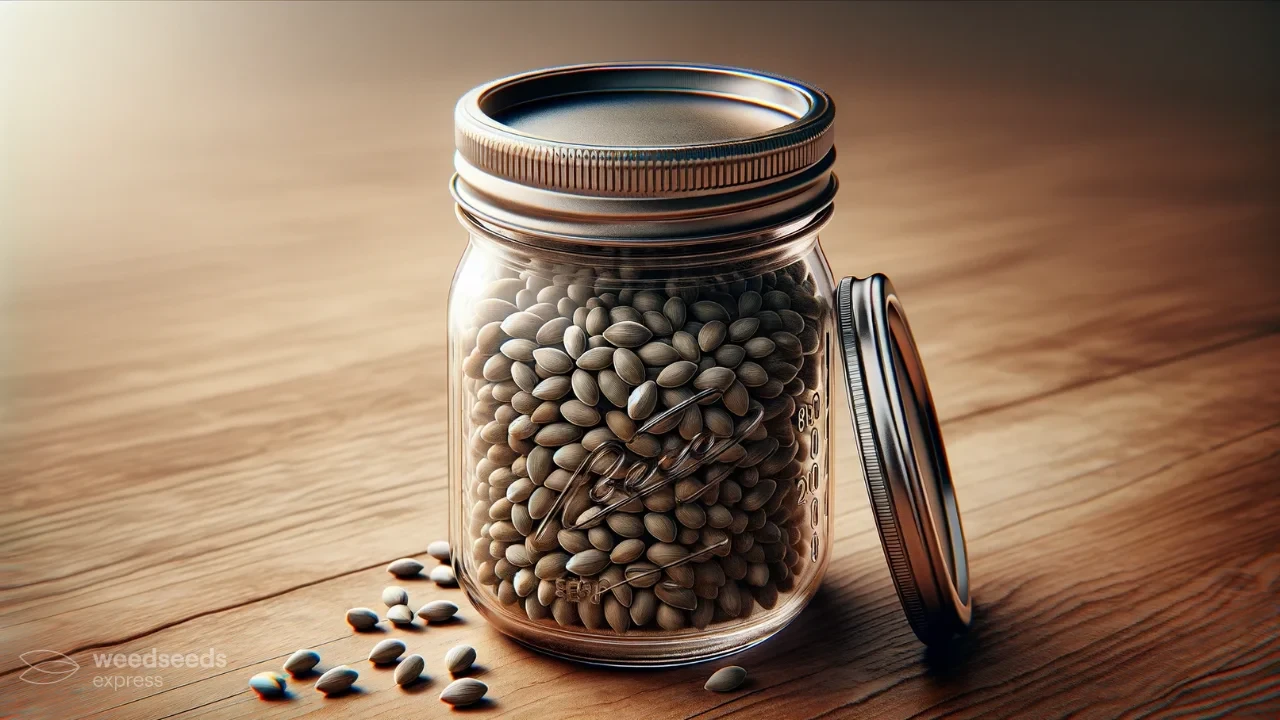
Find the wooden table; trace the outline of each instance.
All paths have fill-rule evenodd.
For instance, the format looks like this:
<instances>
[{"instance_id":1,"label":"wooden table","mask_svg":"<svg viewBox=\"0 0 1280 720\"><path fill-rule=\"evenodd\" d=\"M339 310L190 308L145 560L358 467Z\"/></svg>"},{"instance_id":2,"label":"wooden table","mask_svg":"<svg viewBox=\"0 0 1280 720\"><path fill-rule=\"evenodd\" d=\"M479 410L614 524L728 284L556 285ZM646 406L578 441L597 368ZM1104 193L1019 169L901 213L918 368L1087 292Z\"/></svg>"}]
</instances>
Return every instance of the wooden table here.
<instances>
[{"instance_id":1,"label":"wooden table","mask_svg":"<svg viewBox=\"0 0 1280 720\"><path fill-rule=\"evenodd\" d=\"M475 645L492 699L476 716L582 718L1011 716L1280 715L1280 493L1280 220L1274 115L1234 72L1259 46L1255 20L1239 7L1221 18L1237 37L1184 8L1179 25L1220 54L1200 65L1161 39L1143 73L1107 63L1123 44L1104 39L1082 51L996 43L990 55L963 51L962 26L917 24L908 11L875 6L759 7L724 27L711 22L723 6L118 6L4 9L22 21L9 43L24 73L13 88L3 309L0 555L0 718L442 717L443 651L459 641ZM447 530L443 307L464 239L448 199L452 100L476 82L525 67L596 58L662 55L771 67L824 84L841 106L838 216L822 239L836 274L889 273L902 293L930 373L965 518L977 606L974 631L947 650L925 651L910 632L889 581L843 411L837 420L837 534L831 568L815 602L790 629L734 660L751 670L749 685L727 696L702 690L708 666L636 673L594 669L542 657L503 639L466 606L461 624L397 634L428 659L429 682L408 693L363 661L371 642L342 623L347 607L377 604L390 559L419 555ZM245 681L303 646L361 669L360 694L327 701L300 682L289 701L260 702ZM173 669L97 667L94 655L151 652L220 654L225 666ZM68 654L82 669L54 686L23 683L20 654L41 648ZM583 34L579 45L528 40L574 22L629 31ZM462 596L418 581L407 585L416 601ZM1187 74L1158 84L1159 63L1176 57ZM1029 76L998 72L1019 51ZM1080 68L1082 78L1056 72L1056 61ZM840 43L840 23L862 42Z\"/></svg>"}]
</instances>

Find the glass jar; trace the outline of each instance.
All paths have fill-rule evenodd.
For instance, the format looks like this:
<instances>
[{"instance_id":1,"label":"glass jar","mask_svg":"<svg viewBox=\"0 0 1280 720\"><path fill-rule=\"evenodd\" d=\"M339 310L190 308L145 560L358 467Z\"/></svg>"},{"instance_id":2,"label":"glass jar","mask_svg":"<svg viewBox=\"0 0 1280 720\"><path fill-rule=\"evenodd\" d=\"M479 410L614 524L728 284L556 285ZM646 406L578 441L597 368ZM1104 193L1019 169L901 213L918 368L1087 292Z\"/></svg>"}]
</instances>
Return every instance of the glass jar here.
<instances>
[{"instance_id":1,"label":"glass jar","mask_svg":"<svg viewBox=\"0 0 1280 720\"><path fill-rule=\"evenodd\" d=\"M881 277L836 286L817 237L834 210L833 104L820 90L793 81L740 70L684 65L594 65L532 72L481 86L457 106L455 200L470 242L454 278L449 304L451 535L456 576L479 611L499 630L528 645L566 658L615 665L671 665L717 657L762 642L796 617L815 594L829 560L832 534L831 419L833 351L840 353L863 444L863 463L888 557L911 624L926 641L945 637L968 623L968 579L960 525L927 385L892 287ZM869 370L863 356L883 352L886 361Z\"/></svg>"}]
</instances>

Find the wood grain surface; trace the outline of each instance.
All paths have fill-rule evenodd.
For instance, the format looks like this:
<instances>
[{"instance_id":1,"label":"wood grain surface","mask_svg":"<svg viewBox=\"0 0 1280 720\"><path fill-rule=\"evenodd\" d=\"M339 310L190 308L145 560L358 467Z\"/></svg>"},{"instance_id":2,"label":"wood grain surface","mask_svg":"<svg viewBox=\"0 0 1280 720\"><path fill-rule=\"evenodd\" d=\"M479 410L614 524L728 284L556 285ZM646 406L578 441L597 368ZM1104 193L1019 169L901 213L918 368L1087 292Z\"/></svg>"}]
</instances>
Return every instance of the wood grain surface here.
<instances>
[{"instance_id":1,"label":"wood grain surface","mask_svg":"<svg viewBox=\"0 0 1280 720\"><path fill-rule=\"evenodd\" d=\"M3 10L8 132L1 178L0 420L0 718L445 717L443 652L460 641L476 646L491 699L473 714L508 718L1169 717L1280 716L1280 224L1272 6L1121 7L881 5L643 5L10 5ZM347 607L376 605L390 559L418 555L447 529L444 304L465 239L449 200L452 101L475 83L524 68L613 57L690 59L769 68L822 84L839 104L838 216L821 239L836 275L887 272L902 294L933 383L968 537L976 608L974 630L946 650L923 650L902 616L871 519L842 399L837 423L837 516L832 565L814 604L783 634L733 660L751 670L745 688L722 696L701 689L712 666L622 673L540 657L488 629L457 591L409 581L414 603L444 597L464 605L461 622L414 632L389 630L427 658L429 681L408 692L363 660L373 641L342 623ZM298 681L288 701L260 702L245 683L303 646L360 669L359 693L328 701ZM224 668L97 668L94 654L152 651L224 654ZM82 669L54 686L25 683L20 654L41 648L69 654ZM150 687L95 687L98 677L159 678Z\"/></svg>"}]
</instances>

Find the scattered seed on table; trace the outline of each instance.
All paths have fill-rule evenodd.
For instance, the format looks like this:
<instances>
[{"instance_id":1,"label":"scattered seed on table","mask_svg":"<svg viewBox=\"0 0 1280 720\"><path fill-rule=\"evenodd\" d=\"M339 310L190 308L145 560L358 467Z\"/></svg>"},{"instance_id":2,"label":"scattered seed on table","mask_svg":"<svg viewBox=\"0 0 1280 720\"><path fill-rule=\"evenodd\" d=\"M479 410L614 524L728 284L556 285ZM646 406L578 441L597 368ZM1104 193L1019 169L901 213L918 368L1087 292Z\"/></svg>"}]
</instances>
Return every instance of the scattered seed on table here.
<instances>
[{"instance_id":1,"label":"scattered seed on table","mask_svg":"<svg viewBox=\"0 0 1280 720\"><path fill-rule=\"evenodd\" d=\"M447 565L441 565L432 569L430 573L430 579L438 585L442 587L457 587L457 581L453 569Z\"/></svg>"},{"instance_id":2,"label":"scattered seed on table","mask_svg":"<svg viewBox=\"0 0 1280 720\"><path fill-rule=\"evenodd\" d=\"M438 540L431 543L428 547L427 551L429 555L442 563L449 563L451 559L451 550L449 542L445 540Z\"/></svg>"},{"instance_id":3,"label":"scattered seed on table","mask_svg":"<svg viewBox=\"0 0 1280 720\"><path fill-rule=\"evenodd\" d=\"M368 659L375 664L385 664L393 662L405 652L406 648L405 644L401 641L397 639L386 639L376 644L369 654Z\"/></svg>"},{"instance_id":4,"label":"scattered seed on table","mask_svg":"<svg viewBox=\"0 0 1280 720\"><path fill-rule=\"evenodd\" d=\"M449 601L437 600L428 603L420 608L417 613L418 616L429 622L443 622L453 617L457 613L459 609L457 605Z\"/></svg>"},{"instance_id":5,"label":"scattered seed on table","mask_svg":"<svg viewBox=\"0 0 1280 720\"><path fill-rule=\"evenodd\" d=\"M286 684L285 677L279 673L271 672L260 672L251 677L248 684L260 697L267 698L281 697L284 693Z\"/></svg>"},{"instance_id":6,"label":"scattered seed on table","mask_svg":"<svg viewBox=\"0 0 1280 720\"><path fill-rule=\"evenodd\" d=\"M454 681L444 689L440 696L441 701L457 707L469 706L477 702L486 694L488 689L486 684L473 678L463 678Z\"/></svg>"},{"instance_id":7,"label":"scattered seed on table","mask_svg":"<svg viewBox=\"0 0 1280 720\"><path fill-rule=\"evenodd\" d=\"M739 666L728 666L718 670L709 678L704 687L708 690L715 692L730 692L738 688L746 679L747 671Z\"/></svg>"},{"instance_id":8,"label":"scattered seed on table","mask_svg":"<svg viewBox=\"0 0 1280 720\"><path fill-rule=\"evenodd\" d=\"M303 649L295 652L284 663L283 668L285 671L295 676L301 675L310 672L320 661L320 655L316 651L308 649Z\"/></svg>"},{"instance_id":9,"label":"scattered seed on table","mask_svg":"<svg viewBox=\"0 0 1280 720\"><path fill-rule=\"evenodd\" d=\"M394 679L397 685L403 686L407 686L419 680L421 674L425 667L425 659L420 655L414 654L405 658L396 668L394 674Z\"/></svg>"},{"instance_id":10,"label":"scattered seed on table","mask_svg":"<svg viewBox=\"0 0 1280 720\"><path fill-rule=\"evenodd\" d=\"M406 605L408 602L408 593L404 588L397 586L388 586L382 592L381 598L383 602L388 608L400 605Z\"/></svg>"},{"instance_id":11,"label":"scattered seed on table","mask_svg":"<svg viewBox=\"0 0 1280 720\"><path fill-rule=\"evenodd\" d=\"M465 671L471 667L476 659L476 653L475 649L467 645L458 645L449 650L445 656L445 663L446 667L450 673L455 674Z\"/></svg>"},{"instance_id":12,"label":"scattered seed on table","mask_svg":"<svg viewBox=\"0 0 1280 720\"><path fill-rule=\"evenodd\" d=\"M397 577L404 578L412 577L417 575L423 570L424 566L418 561L408 558L403 558L392 562L387 568L388 572Z\"/></svg>"},{"instance_id":13,"label":"scattered seed on table","mask_svg":"<svg viewBox=\"0 0 1280 720\"><path fill-rule=\"evenodd\" d=\"M349 690L358 677L358 673L355 669L342 665L333 668L323 674L314 685L315 690L329 696L339 695Z\"/></svg>"},{"instance_id":14,"label":"scattered seed on table","mask_svg":"<svg viewBox=\"0 0 1280 720\"><path fill-rule=\"evenodd\" d=\"M387 613L387 617L394 625L409 625L413 623L414 617L413 611L406 605L401 604L390 608Z\"/></svg>"},{"instance_id":15,"label":"scattered seed on table","mask_svg":"<svg viewBox=\"0 0 1280 720\"><path fill-rule=\"evenodd\" d=\"M379 616L374 611L367 608L354 608L347 611L346 616L346 622L358 631L363 631L372 629L379 623Z\"/></svg>"}]
</instances>

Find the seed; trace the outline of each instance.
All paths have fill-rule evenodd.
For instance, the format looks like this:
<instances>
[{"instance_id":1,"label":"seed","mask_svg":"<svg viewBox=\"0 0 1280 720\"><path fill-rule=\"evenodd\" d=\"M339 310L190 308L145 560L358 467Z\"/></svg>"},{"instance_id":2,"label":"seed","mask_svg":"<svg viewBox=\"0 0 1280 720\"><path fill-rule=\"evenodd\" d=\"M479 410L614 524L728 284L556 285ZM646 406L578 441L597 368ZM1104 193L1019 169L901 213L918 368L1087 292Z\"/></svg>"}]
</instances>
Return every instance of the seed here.
<instances>
[{"instance_id":1,"label":"seed","mask_svg":"<svg viewBox=\"0 0 1280 720\"><path fill-rule=\"evenodd\" d=\"M557 598L552 604L551 608L553 616L557 623L563 626L571 626L577 624L579 619L578 610L578 606L576 602L571 602L565 599Z\"/></svg>"},{"instance_id":2,"label":"seed","mask_svg":"<svg viewBox=\"0 0 1280 720\"><path fill-rule=\"evenodd\" d=\"M562 375L556 375L541 381L531 392L533 396L541 400L548 401L553 401L558 400L565 396L571 389L571 382L569 378Z\"/></svg>"},{"instance_id":3,"label":"seed","mask_svg":"<svg viewBox=\"0 0 1280 720\"><path fill-rule=\"evenodd\" d=\"M512 581L513 586L517 595L521 597L529 597L539 585L540 581L536 576L531 569L526 567L519 570Z\"/></svg>"},{"instance_id":4,"label":"seed","mask_svg":"<svg viewBox=\"0 0 1280 720\"><path fill-rule=\"evenodd\" d=\"M645 344L636 351L637 356L650 368L657 368L668 365L680 359L680 354L670 345L664 342L654 341Z\"/></svg>"},{"instance_id":5,"label":"seed","mask_svg":"<svg viewBox=\"0 0 1280 720\"><path fill-rule=\"evenodd\" d=\"M530 415L530 421L533 425L537 426L554 422L560 418L560 404L552 401L544 401ZM522 434L526 430L522 427L518 429ZM533 434L536 435L536 429ZM510 434L510 427L508 431Z\"/></svg>"},{"instance_id":6,"label":"seed","mask_svg":"<svg viewBox=\"0 0 1280 720\"><path fill-rule=\"evenodd\" d=\"M480 323L487 323L500 320L517 311L517 307L511 301L498 297L490 296L475 303L473 309L476 320Z\"/></svg>"},{"instance_id":7,"label":"seed","mask_svg":"<svg viewBox=\"0 0 1280 720\"><path fill-rule=\"evenodd\" d=\"M748 357L755 358L761 358L766 357L773 353L775 349L775 345L774 341L766 337L754 337L744 343L744 349Z\"/></svg>"},{"instance_id":8,"label":"seed","mask_svg":"<svg viewBox=\"0 0 1280 720\"><path fill-rule=\"evenodd\" d=\"M442 600L437 600L428 603L420 608L417 613L417 616L428 622L443 622L455 616L459 609L457 605L451 602Z\"/></svg>"},{"instance_id":9,"label":"seed","mask_svg":"<svg viewBox=\"0 0 1280 720\"><path fill-rule=\"evenodd\" d=\"M573 555L565 565L568 572L581 576L595 575L605 568L609 564L610 559L608 554L593 547Z\"/></svg>"},{"instance_id":10,"label":"seed","mask_svg":"<svg viewBox=\"0 0 1280 720\"><path fill-rule=\"evenodd\" d=\"M610 319L608 310L603 307L596 307L589 312L586 319L586 325L585 329L590 336L598 336L603 334L609 327Z\"/></svg>"},{"instance_id":11,"label":"seed","mask_svg":"<svg viewBox=\"0 0 1280 720\"><path fill-rule=\"evenodd\" d=\"M749 409L750 405L750 398L745 386L740 382L735 379L723 396L722 401L725 407L731 412L740 417L745 415Z\"/></svg>"},{"instance_id":12,"label":"seed","mask_svg":"<svg viewBox=\"0 0 1280 720\"><path fill-rule=\"evenodd\" d=\"M651 311L643 311L642 322L656 337L669 337L672 333L674 329L669 319L661 312L649 310Z\"/></svg>"},{"instance_id":13,"label":"seed","mask_svg":"<svg viewBox=\"0 0 1280 720\"><path fill-rule=\"evenodd\" d=\"M605 414L605 421L609 429L620 439L624 441L630 441L634 436L637 430L637 425L627 414L619 411L611 411Z\"/></svg>"},{"instance_id":14,"label":"seed","mask_svg":"<svg viewBox=\"0 0 1280 720\"><path fill-rule=\"evenodd\" d=\"M742 343L753 337L758 329L760 322L757 318L751 317L742 317L731 324L728 329L728 336L731 341L735 343Z\"/></svg>"},{"instance_id":15,"label":"seed","mask_svg":"<svg viewBox=\"0 0 1280 720\"><path fill-rule=\"evenodd\" d=\"M430 573L430 579L439 586L444 587L457 587L457 581L453 570L450 566L442 565L432 569Z\"/></svg>"},{"instance_id":16,"label":"seed","mask_svg":"<svg viewBox=\"0 0 1280 720\"><path fill-rule=\"evenodd\" d=\"M555 348L544 347L533 351L534 358L538 368L553 375L563 375L572 371L574 367L574 361L564 352Z\"/></svg>"},{"instance_id":17,"label":"seed","mask_svg":"<svg viewBox=\"0 0 1280 720\"><path fill-rule=\"evenodd\" d=\"M727 391L735 380L736 377L732 369L717 366L705 369L696 376L693 381L693 387L698 390L715 389L722 391Z\"/></svg>"},{"instance_id":18,"label":"seed","mask_svg":"<svg viewBox=\"0 0 1280 720\"><path fill-rule=\"evenodd\" d=\"M398 605L403 605L408 603L408 593L404 588L397 586L388 586L382 592L381 599L388 608Z\"/></svg>"},{"instance_id":19,"label":"seed","mask_svg":"<svg viewBox=\"0 0 1280 720\"><path fill-rule=\"evenodd\" d=\"M643 627L653 620L658 604L656 596L651 590L642 589L635 592L633 601L629 609L629 614L633 623L637 626Z\"/></svg>"},{"instance_id":20,"label":"seed","mask_svg":"<svg viewBox=\"0 0 1280 720\"><path fill-rule=\"evenodd\" d=\"M685 560L689 556L689 552L686 548L671 541L663 541L649 546L646 553L647 559L659 567ZM660 515L666 522L670 523L670 527L674 530L675 524L670 516Z\"/></svg>"},{"instance_id":21,"label":"seed","mask_svg":"<svg viewBox=\"0 0 1280 720\"><path fill-rule=\"evenodd\" d=\"M543 322L549 321L557 317L559 312L556 306L551 301L541 301L527 308L528 312L541 318Z\"/></svg>"},{"instance_id":22,"label":"seed","mask_svg":"<svg viewBox=\"0 0 1280 720\"><path fill-rule=\"evenodd\" d=\"M642 433L635 436L627 445L628 449L645 458L657 457L662 452L662 444L660 440L653 435L646 433Z\"/></svg>"},{"instance_id":23,"label":"seed","mask_svg":"<svg viewBox=\"0 0 1280 720\"><path fill-rule=\"evenodd\" d=\"M510 438L518 440L523 440L532 437L539 430L540 426L532 421L531 417L527 415L522 415L513 421L508 427L508 433Z\"/></svg>"},{"instance_id":24,"label":"seed","mask_svg":"<svg viewBox=\"0 0 1280 720\"><path fill-rule=\"evenodd\" d=\"M580 369L573 372L571 378L571 387L576 398L584 405L594 407L599 401L599 389L595 378L590 372ZM592 424L598 423L599 418L597 413L597 418Z\"/></svg>"},{"instance_id":25,"label":"seed","mask_svg":"<svg viewBox=\"0 0 1280 720\"><path fill-rule=\"evenodd\" d=\"M295 676L304 675L312 670L320 661L320 655L316 651L308 649L295 651L284 663L283 668L285 671Z\"/></svg>"},{"instance_id":26,"label":"seed","mask_svg":"<svg viewBox=\"0 0 1280 720\"><path fill-rule=\"evenodd\" d=\"M625 538L639 538L645 533L645 527L643 521L637 515L626 512L616 512L606 517L606 524L614 533Z\"/></svg>"},{"instance_id":27,"label":"seed","mask_svg":"<svg viewBox=\"0 0 1280 720\"><path fill-rule=\"evenodd\" d=\"M375 627L379 621L379 616L372 610L365 608L354 608L347 611L346 616L347 623L357 631L363 631L371 629Z\"/></svg>"},{"instance_id":28,"label":"seed","mask_svg":"<svg viewBox=\"0 0 1280 720\"><path fill-rule=\"evenodd\" d=\"M651 330L642 323L629 320L625 320L613 324L603 332L604 337L617 347L630 348L638 347L649 341L653 334ZM619 311L622 308L614 308Z\"/></svg>"},{"instance_id":29,"label":"seed","mask_svg":"<svg viewBox=\"0 0 1280 720\"><path fill-rule=\"evenodd\" d=\"M674 512L676 520L687 528L696 529L702 528L706 523L706 514L701 505L693 503L678 503Z\"/></svg>"},{"instance_id":30,"label":"seed","mask_svg":"<svg viewBox=\"0 0 1280 720\"><path fill-rule=\"evenodd\" d=\"M663 543L670 543L676 541L677 527L674 519L670 516L659 513L647 513L643 519L643 523L649 534L656 538Z\"/></svg>"},{"instance_id":31,"label":"seed","mask_svg":"<svg viewBox=\"0 0 1280 720\"><path fill-rule=\"evenodd\" d=\"M516 338L507 341L502 344L501 349L502 354L514 361L523 362L528 362L533 360L533 352L539 345L531 340Z\"/></svg>"},{"instance_id":32,"label":"seed","mask_svg":"<svg viewBox=\"0 0 1280 720\"><path fill-rule=\"evenodd\" d=\"M533 289L526 288L519 291L516 296L515 305L519 308L523 310L527 309L535 305L537 301L536 297L537 293Z\"/></svg>"},{"instance_id":33,"label":"seed","mask_svg":"<svg viewBox=\"0 0 1280 720\"><path fill-rule=\"evenodd\" d=\"M740 666L727 666L714 672L703 687L707 690L717 692L730 692L740 687L745 680L748 672Z\"/></svg>"},{"instance_id":34,"label":"seed","mask_svg":"<svg viewBox=\"0 0 1280 720\"><path fill-rule=\"evenodd\" d=\"M390 608L387 613L387 617L394 625L410 625L413 621L414 615L407 605L399 604Z\"/></svg>"},{"instance_id":35,"label":"seed","mask_svg":"<svg viewBox=\"0 0 1280 720\"><path fill-rule=\"evenodd\" d=\"M596 347L588 349L579 356L576 363L579 368L591 371L599 371L610 366L614 361L615 348L607 347Z\"/></svg>"},{"instance_id":36,"label":"seed","mask_svg":"<svg viewBox=\"0 0 1280 720\"><path fill-rule=\"evenodd\" d=\"M475 649L467 645L459 645L450 649L445 655L444 660L446 668L449 672L456 675L471 668L476 659L477 655Z\"/></svg>"},{"instance_id":37,"label":"seed","mask_svg":"<svg viewBox=\"0 0 1280 720\"><path fill-rule=\"evenodd\" d=\"M393 662L405 652L406 648L404 643L400 640L391 638L383 640L376 644L369 654L368 659L375 664L387 664Z\"/></svg>"},{"instance_id":38,"label":"seed","mask_svg":"<svg viewBox=\"0 0 1280 720\"><path fill-rule=\"evenodd\" d=\"M463 707L472 705L479 701L487 692L488 688L484 683L473 678L463 678L454 681L444 689L440 696L440 700L455 707Z\"/></svg>"},{"instance_id":39,"label":"seed","mask_svg":"<svg viewBox=\"0 0 1280 720\"><path fill-rule=\"evenodd\" d=\"M665 603L659 602L657 608L656 621L660 628L670 631L677 631L683 629L687 625L685 613L680 610Z\"/></svg>"},{"instance_id":40,"label":"seed","mask_svg":"<svg viewBox=\"0 0 1280 720\"><path fill-rule=\"evenodd\" d=\"M673 328L678 328L683 327L686 321L687 317L686 307L684 301L678 297L670 297L663 306L662 312Z\"/></svg>"},{"instance_id":41,"label":"seed","mask_svg":"<svg viewBox=\"0 0 1280 720\"><path fill-rule=\"evenodd\" d=\"M451 551L449 542L446 540L439 540L431 542L427 549L428 554L432 557L443 563L448 563L451 559Z\"/></svg>"},{"instance_id":42,"label":"seed","mask_svg":"<svg viewBox=\"0 0 1280 720\"><path fill-rule=\"evenodd\" d=\"M539 579L546 580L554 580L563 576L567 570L567 564L570 558L570 554L557 552L544 556L535 564L534 573Z\"/></svg>"},{"instance_id":43,"label":"seed","mask_svg":"<svg viewBox=\"0 0 1280 720\"><path fill-rule=\"evenodd\" d=\"M697 340L694 335L683 331L678 331L672 337L672 346L683 359L694 362L698 362L701 358L701 351Z\"/></svg>"},{"instance_id":44,"label":"seed","mask_svg":"<svg viewBox=\"0 0 1280 720\"><path fill-rule=\"evenodd\" d=\"M580 427L595 427L601 420L600 414L593 406L585 404L581 401L574 399L562 403L559 408L560 414L571 423ZM583 371L577 371L585 375Z\"/></svg>"},{"instance_id":45,"label":"seed","mask_svg":"<svg viewBox=\"0 0 1280 720\"><path fill-rule=\"evenodd\" d=\"M805 323L804 318L799 314L791 310L779 310L778 314L782 324L782 329L794 335L803 331Z\"/></svg>"},{"instance_id":46,"label":"seed","mask_svg":"<svg viewBox=\"0 0 1280 720\"><path fill-rule=\"evenodd\" d=\"M548 425L544 427L534 436L534 440L538 445L546 447L558 447L578 440L582 435L582 429L570 423L562 422Z\"/></svg>"},{"instance_id":47,"label":"seed","mask_svg":"<svg viewBox=\"0 0 1280 720\"><path fill-rule=\"evenodd\" d=\"M624 540L615 546L609 556L610 561L614 563L624 565L638 559L645 552L645 546L644 541L634 538Z\"/></svg>"},{"instance_id":48,"label":"seed","mask_svg":"<svg viewBox=\"0 0 1280 720\"><path fill-rule=\"evenodd\" d=\"M630 395L627 404L627 413L630 418L636 420L642 420L648 417L656 407L658 397L657 386L653 381L641 383Z\"/></svg>"},{"instance_id":49,"label":"seed","mask_svg":"<svg viewBox=\"0 0 1280 720\"><path fill-rule=\"evenodd\" d=\"M425 668L425 659L420 655L414 654L405 658L396 668L394 674L394 680L396 684L403 687L413 684L419 680L422 672Z\"/></svg>"},{"instance_id":50,"label":"seed","mask_svg":"<svg viewBox=\"0 0 1280 720\"><path fill-rule=\"evenodd\" d=\"M659 386L665 388L676 388L688 382L698 370L698 366L693 362L685 360L680 360L667 365L658 376L656 381Z\"/></svg>"},{"instance_id":51,"label":"seed","mask_svg":"<svg viewBox=\"0 0 1280 720\"><path fill-rule=\"evenodd\" d=\"M705 324L699 331L697 337L699 347L702 352L712 352L724 341L727 335L727 329L725 324L718 320L714 320Z\"/></svg>"},{"instance_id":52,"label":"seed","mask_svg":"<svg viewBox=\"0 0 1280 720\"><path fill-rule=\"evenodd\" d=\"M510 337L536 341L537 332L545 322L543 318L529 311L521 311L508 315L501 323L501 330Z\"/></svg>"},{"instance_id":53,"label":"seed","mask_svg":"<svg viewBox=\"0 0 1280 720\"><path fill-rule=\"evenodd\" d=\"M692 589L670 586L666 583L659 583L654 586L654 591L659 600L674 607L691 611L697 607L697 598Z\"/></svg>"},{"instance_id":54,"label":"seed","mask_svg":"<svg viewBox=\"0 0 1280 720\"><path fill-rule=\"evenodd\" d=\"M589 451L593 451L606 442L616 441L619 439L607 426L603 426L594 428L586 433L581 442L584 448Z\"/></svg>"},{"instance_id":55,"label":"seed","mask_svg":"<svg viewBox=\"0 0 1280 720\"><path fill-rule=\"evenodd\" d=\"M743 385L749 388L760 387L767 383L769 379L768 373L759 364L749 361L747 361L738 366L735 371L738 379Z\"/></svg>"},{"instance_id":56,"label":"seed","mask_svg":"<svg viewBox=\"0 0 1280 720\"><path fill-rule=\"evenodd\" d=\"M630 350L623 348L619 348L614 351L612 359L614 371L623 381L632 386L639 385L645 381L645 369L641 360Z\"/></svg>"},{"instance_id":57,"label":"seed","mask_svg":"<svg viewBox=\"0 0 1280 720\"><path fill-rule=\"evenodd\" d=\"M566 317L556 317L547 321L536 333L535 339L538 344L545 346L555 345L561 343L566 331L572 324L571 319Z\"/></svg>"},{"instance_id":58,"label":"seed","mask_svg":"<svg viewBox=\"0 0 1280 720\"><path fill-rule=\"evenodd\" d=\"M699 321L705 323L714 321L727 322L730 320L728 313L723 306L718 303L704 300L693 303L690 309L695 318Z\"/></svg>"},{"instance_id":59,"label":"seed","mask_svg":"<svg viewBox=\"0 0 1280 720\"><path fill-rule=\"evenodd\" d=\"M329 670L322 674L315 684L314 689L328 696L340 695L350 689L358 677L358 671L344 665L340 665Z\"/></svg>"},{"instance_id":60,"label":"seed","mask_svg":"<svg viewBox=\"0 0 1280 720\"><path fill-rule=\"evenodd\" d=\"M423 570L423 565L419 562L415 560L407 558L403 558L392 562L387 568L388 572L397 577L404 578L412 577L417 575Z\"/></svg>"},{"instance_id":61,"label":"seed","mask_svg":"<svg viewBox=\"0 0 1280 720\"><path fill-rule=\"evenodd\" d=\"M282 696L285 690L286 682L284 676L274 672L261 672L252 676L247 685L262 698L273 698Z\"/></svg>"},{"instance_id":62,"label":"seed","mask_svg":"<svg viewBox=\"0 0 1280 720\"><path fill-rule=\"evenodd\" d=\"M728 368L736 368L744 360L745 352L741 346L730 344L725 344L718 347L714 354L715 361L721 366Z\"/></svg>"},{"instance_id":63,"label":"seed","mask_svg":"<svg viewBox=\"0 0 1280 720\"><path fill-rule=\"evenodd\" d=\"M599 372L597 376L597 382L601 392L612 405L619 408L625 408L631 389L613 370L606 369Z\"/></svg>"},{"instance_id":64,"label":"seed","mask_svg":"<svg viewBox=\"0 0 1280 720\"><path fill-rule=\"evenodd\" d=\"M629 611L619 600L612 596L606 596L602 602L604 619L613 630L620 634L627 632L631 624L631 619Z\"/></svg>"},{"instance_id":65,"label":"seed","mask_svg":"<svg viewBox=\"0 0 1280 720\"><path fill-rule=\"evenodd\" d=\"M587 350L587 337L585 331L580 327L575 324L565 329L562 341L568 354L576 360Z\"/></svg>"}]
</instances>

